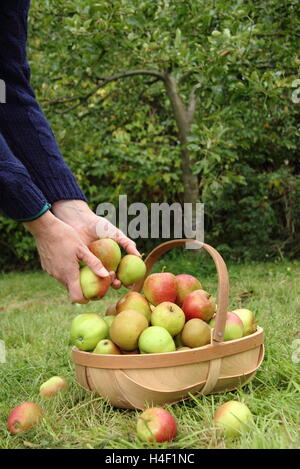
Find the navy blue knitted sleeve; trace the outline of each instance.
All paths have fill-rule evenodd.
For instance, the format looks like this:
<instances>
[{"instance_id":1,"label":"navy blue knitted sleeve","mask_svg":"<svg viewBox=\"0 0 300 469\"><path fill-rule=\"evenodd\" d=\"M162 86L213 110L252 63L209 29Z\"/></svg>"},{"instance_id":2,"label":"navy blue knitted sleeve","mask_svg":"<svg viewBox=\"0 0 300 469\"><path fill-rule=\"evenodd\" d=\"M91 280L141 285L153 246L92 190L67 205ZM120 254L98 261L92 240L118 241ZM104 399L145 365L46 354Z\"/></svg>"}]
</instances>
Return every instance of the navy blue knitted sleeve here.
<instances>
[{"instance_id":1,"label":"navy blue knitted sleeve","mask_svg":"<svg viewBox=\"0 0 300 469\"><path fill-rule=\"evenodd\" d=\"M6 87L6 104L0 104L0 130L13 154L23 163L35 184L51 204L61 199L76 199L87 200L78 185L74 176L64 161L50 127L37 102L30 84L30 69L26 57L27 23L30 0L2 0L0 10L0 79L4 80Z\"/></svg>"},{"instance_id":2,"label":"navy blue knitted sleeve","mask_svg":"<svg viewBox=\"0 0 300 469\"><path fill-rule=\"evenodd\" d=\"M6 142L0 133L0 207L6 215L13 219L23 221L35 218L49 207L45 198L41 191L36 187L26 169L23 165L11 152Z\"/></svg>"}]
</instances>

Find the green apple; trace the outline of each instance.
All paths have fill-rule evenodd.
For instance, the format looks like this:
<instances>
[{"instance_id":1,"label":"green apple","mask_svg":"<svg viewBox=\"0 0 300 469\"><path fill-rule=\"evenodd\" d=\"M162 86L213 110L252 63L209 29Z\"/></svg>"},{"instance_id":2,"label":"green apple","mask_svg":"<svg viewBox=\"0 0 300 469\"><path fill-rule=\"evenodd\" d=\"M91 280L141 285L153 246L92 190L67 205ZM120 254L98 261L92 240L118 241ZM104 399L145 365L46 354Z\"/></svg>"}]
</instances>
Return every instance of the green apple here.
<instances>
[{"instance_id":1,"label":"green apple","mask_svg":"<svg viewBox=\"0 0 300 469\"><path fill-rule=\"evenodd\" d=\"M250 335L256 331L256 319L254 313L248 309L242 308L240 309L233 310L233 314L234 313L239 316L243 323L244 331L244 336Z\"/></svg>"},{"instance_id":2,"label":"green apple","mask_svg":"<svg viewBox=\"0 0 300 469\"><path fill-rule=\"evenodd\" d=\"M171 302L161 302L153 311L151 317L151 324L154 326L159 326L164 328L173 336L179 334L183 328L185 323L185 315L182 309L177 305Z\"/></svg>"},{"instance_id":3,"label":"green apple","mask_svg":"<svg viewBox=\"0 0 300 469\"><path fill-rule=\"evenodd\" d=\"M129 292L122 297L118 302L116 306L117 315L122 311L130 309L135 310L139 312L144 315L150 323L151 311L150 306L148 302L144 296L137 292Z\"/></svg>"},{"instance_id":4,"label":"green apple","mask_svg":"<svg viewBox=\"0 0 300 469\"><path fill-rule=\"evenodd\" d=\"M120 350L111 340L107 339L103 339L98 343L93 352L95 354L121 354L121 352Z\"/></svg>"},{"instance_id":5,"label":"green apple","mask_svg":"<svg viewBox=\"0 0 300 469\"><path fill-rule=\"evenodd\" d=\"M76 346L81 350L86 351L90 351L94 349L99 341L103 339L107 338L109 329L107 324L102 317L95 313L84 313L79 315L74 318L71 325L70 336L70 343Z\"/></svg>"},{"instance_id":6,"label":"green apple","mask_svg":"<svg viewBox=\"0 0 300 469\"><path fill-rule=\"evenodd\" d=\"M141 353L145 354L152 353L161 353L172 352L176 350L175 344L171 335L165 328L157 326L150 326L142 332L139 338L138 345Z\"/></svg>"},{"instance_id":7,"label":"green apple","mask_svg":"<svg viewBox=\"0 0 300 469\"><path fill-rule=\"evenodd\" d=\"M127 286L135 283L143 278L146 272L146 266L143 260L139 257L135 255L128 254L123 257L120 262L118 267L117 274L117 278L121 281L123 285Z\"/></svg>"},{"instance_id":8,"label":"green apple","mask_svg":"<svg viewBox=\"0 0 300 469\"><path fill-rule=\"evenodd\" d=\"M118 266L121 259L121 251L119 245L113 240L109 238L103 238L93 242L88 246L91 252L99 259L100 259L104 267L110 272L116 272Z\"/></svg>"},{"instance_id":9,"label":"green apple","mask_svg":"<svg viewBox=\"0 0 300 469\"><path fill-rule=\"evenodd\" d=\"M251 412L248 407L244 404L238 401L228 401L220 407L217 410L214 417L214 420L217 428L221 430L225 437L233 437L239 435L244 432L249 431L253 422L253 417Z\"/></svg>"},{"instance_id":10,"label":"green apple","mask_svg":"<svg viewBox=\"0 0 300 469\"><path fill-rule=\"evenodd\" d=\"M91 300L96 300L100 299L105 296L110 286L111 282L111 276L105 277L100 277L93 272L89 266L86 266L80 269L80 283L83 294L86 299Z\"/></svg>"}]
</instances>

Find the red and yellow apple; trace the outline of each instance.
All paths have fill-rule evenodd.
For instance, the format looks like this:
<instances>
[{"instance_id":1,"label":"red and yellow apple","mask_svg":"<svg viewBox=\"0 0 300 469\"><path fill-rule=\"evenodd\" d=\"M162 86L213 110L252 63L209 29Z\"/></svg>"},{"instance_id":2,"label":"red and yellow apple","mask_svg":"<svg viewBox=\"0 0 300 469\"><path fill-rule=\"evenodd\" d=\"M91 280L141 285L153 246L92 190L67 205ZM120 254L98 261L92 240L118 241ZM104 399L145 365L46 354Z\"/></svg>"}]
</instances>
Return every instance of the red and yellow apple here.
<instances>
[{"instance_id":1,"label":"red and yellow apple","mask_svg":"<svg viewBox=\"0 0 300 469\"><path fill-rule=\"evenodd\" d=\"M24 402L13 409L10 413L8 419L8 428L11 434L17 434L22 433L31 429L37 425L41 423L43 416L43 412L40 406L32 402Z\"/></svg>"},{"instance_id":2,"label":"red and yellow apple","mask_svg":"<svg viewBox=\"0 0 300 469\"><path fill-rule=\"evenodd\" d=\"M140 439L144 441L152 442L154 441L159 442L170 441L176 437L177 431L177 426L175 418L166 410L162 408L154 407L145 410L138 418L136 427L137 433Z\"/></svg>"},{"instance_id":3,"label":"red and yellow apple","mask_svg":"<svg viewBox=\"0 0 300 469\"><path fill-rule=\"evenodd\" d=\"M201 290L202 286L199 280L193 276L188 274L181 274L176 276L177 286L177 294L176 303L180 306L182 306L184 300L187 295L192 292L196 290Z\"/></svg>"},{"instance_id":4,"label":"red and yellow apple","mask_svg":"<svg viewBox=\"0 0 300 469\"><path fill-rule=\"evenodd\" d=\"M150 303L156 306L161 303L167 301L175 303L177 295L177 284L175 275L171 273L167 273L155 273L148 276L145 281L143 287L145 296Z\"/></svg>"},{"instance_id":5,"label":"red and yellow apple","mask_svg":"<svg viewBox=\"0 0 300 469\"><path fill-rule=\"evenodd\" d=\"M67 389L68 385L67 381L63 378L58 376L53 376L45 382L40 386L40 396L43 397L51 397L61 391Z\"/></svg>"},{"instance_id":6,"label":"red and yellow apple","mask_svg":"<svg viewBox=\"0 0 300 469\"><path fill-rule=\"evenodd\" d=\"M121 251L119 245L113 240L109 238L103 238L93 242L88 246L90 250L102 263L105 268L110 272L116 272L116 271L121 259Z\"/></svg>"},{"instance_id":7,"label":"red and yellow apple","mask_svg":"<svg viewBox=\"0 0 300 469\"><path fill-rule=\"evenodd\" d=\"M242 320L240 319L238 315L232 312L228 312L227 315L227 319L225 325L224 337L224 341L228 341L238 339L244 336L244 329ZM209 324L211 328L215 327L215 318L213 318Z\"/></svg>"},{"instance_id":8,"label":"red and yellow apple","mask_svg":"<svg viewBox=\"0 0 300 469\"><path fill-rule=\"evenodd\" d=\"M122 297L118 302L116 306L117 315L122 311L129 309L132 309L137 311L144 315L150 323L151 311L150 306L148 302L145 297L141 294L137 292L129 292Z\"/></svg>"},{"instance_id":9,"label":"red and yellow apple","mask_svg":"<svg viewBox=\"0 0 300 469\"><path fill-rule=\"evenodd\" d=\"M80 269L80 283L83 294L86 299L91 300L96 300L100 299L105 296L111 284L111 276L105 277L100 277L93 272L89 266L86 266Z\"/></svg>"},{"instance_id":10,"label":"red and yellow apple","mask_svg":"<svg viewBox=\"0 0 300 469\"><path fill-rule=\"evenodd\" d=\"M182 308L185 314L187 321L191 319L196 318L201 319L207 322L212 318L216 310L216 305L213 300L211 295L207 291L201 290L196 290L188 294L185 298L183 303Z\"/></svg>"}]
</instances>

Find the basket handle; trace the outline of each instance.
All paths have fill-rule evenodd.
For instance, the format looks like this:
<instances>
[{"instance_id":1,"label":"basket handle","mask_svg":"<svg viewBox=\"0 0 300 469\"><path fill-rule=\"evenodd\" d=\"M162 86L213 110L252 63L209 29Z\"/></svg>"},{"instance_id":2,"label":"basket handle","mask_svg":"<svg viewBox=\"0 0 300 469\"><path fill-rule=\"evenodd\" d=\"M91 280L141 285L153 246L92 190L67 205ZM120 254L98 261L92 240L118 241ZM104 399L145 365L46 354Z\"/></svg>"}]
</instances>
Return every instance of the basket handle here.
<instances>
[{"instance_id":1,"label":"basket handle","mask_svg":"<svg viewBox=\"0 0 300 469\"><path fill-rule=\"evenodd\" d=\"M133 287L133 291L141 292L144 281L149 274L153 266L160 258L164 254L176 247L184 246L190 242L199 246L199 249L204 248L205 251L208 252L213 259L215 264L218 276L217 310L216 315L216 321L213 333L213 341L218 342L222 342L224 337L225 323L226 323L228 307L229 289L228 271L225 263L221 255L214 248L207 244L193 239L180 239L176 240L172 240L161 244L152 250L145 260L145 262L147 269L144 278L138 282Z\"/></svg>"}]
</instances>

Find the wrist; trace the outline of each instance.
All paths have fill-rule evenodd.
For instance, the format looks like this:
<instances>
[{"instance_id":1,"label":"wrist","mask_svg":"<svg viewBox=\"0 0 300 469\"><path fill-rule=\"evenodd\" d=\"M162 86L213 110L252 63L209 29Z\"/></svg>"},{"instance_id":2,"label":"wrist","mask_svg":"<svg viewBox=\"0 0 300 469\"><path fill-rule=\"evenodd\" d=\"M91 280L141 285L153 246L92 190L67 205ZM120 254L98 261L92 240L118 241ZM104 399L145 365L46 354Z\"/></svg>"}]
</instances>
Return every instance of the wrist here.
<instances>
[{"instance_id":1,"label":"wrist","mask_svg":"<svg viewBox=\"0 0 300 469\"><path fill-rule=\"evenodd\" d=\"M57 227L58 223L61 223L49 210L46 212L38 218L32 221L26 222L23 223L24 227L35 237L38 237L43 235L44 234L49 234L49 231L51 231Z\"/></svg>"},{"instance_id":2,"label":"wrist","mask_svg":"<svg viewBox=\"0 0 300 469\"><path fill-rule=\"evenodd\" d=\"M98 217L94 213L89 207L87 203L81 200L61 200L56 202L52 206L52 212L57 218L61 220L65 223L71 226L79 232L89 235L93 232L97 233L95 228Z\"/></svg>"}]
</instances>

